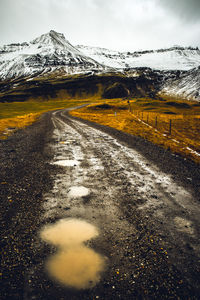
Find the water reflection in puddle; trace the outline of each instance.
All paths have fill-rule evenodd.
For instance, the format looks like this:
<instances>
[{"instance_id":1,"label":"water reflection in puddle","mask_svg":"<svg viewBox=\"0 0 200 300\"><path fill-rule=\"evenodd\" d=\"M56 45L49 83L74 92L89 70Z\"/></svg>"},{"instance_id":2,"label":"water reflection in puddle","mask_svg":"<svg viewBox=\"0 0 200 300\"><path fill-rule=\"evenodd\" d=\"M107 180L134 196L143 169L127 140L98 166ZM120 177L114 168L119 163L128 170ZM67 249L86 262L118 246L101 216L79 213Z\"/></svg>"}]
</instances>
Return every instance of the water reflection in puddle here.
<instances>
[{"instance_id":1,"label":"water reflection in puddle","mask_svg":"<svg viewBox=\"0 0 200 300\"><path fill-rule=\"evenodd\" d=\"M47 260L46 268L50 276L62 284L79 289L85 289L90 288L96 285L100 279L100 274L103 270L105 266L105 262L104 258L93 250L88 247L83 243L98 236L98 231L94 226L82 220L74 219L63 219L52 225L45 226L41 232L40 235L43 240L58 247L58 252Z\"/></svg>"},{"instance_id":2,"label":"water reflection in puddle","mask_svg":"<svg viewBox=\"0 0 200 300\"><path fill-rule=\"evenodd\" d=\"M74 186L72 187L71 187L68 193L68 196L72 198L83 197L88 196L90 194L90 190L89 189L82 186Z\"/></svg>"},{"instance_id":3,"label":"water reflection in puddle","mask_svg":"<svg viewBox=\"0 0 200 300\"><path fill-rule=\"evenodd\" d=\"M43 240L56 246L70 247L78 244L78 245L82 243L98 236L98 232L96 228L90 224L82 220L76 219L62 219L57 222L53 225L49 225L45 226L43 230L41 232L41 236Z\"/></svg>"},{"instance_id":4,"label":"water reflection in puddle","mask_svg":"<svg viewBox=\"0 0 200 300\"><path fill-rule=\"evenodd\" d=\"M59 160L53 163L56 165L63 166L67 166L71 167L72 166L76 166L80 164L79 161L75 160Z\"/></svg>"}]
</instances>

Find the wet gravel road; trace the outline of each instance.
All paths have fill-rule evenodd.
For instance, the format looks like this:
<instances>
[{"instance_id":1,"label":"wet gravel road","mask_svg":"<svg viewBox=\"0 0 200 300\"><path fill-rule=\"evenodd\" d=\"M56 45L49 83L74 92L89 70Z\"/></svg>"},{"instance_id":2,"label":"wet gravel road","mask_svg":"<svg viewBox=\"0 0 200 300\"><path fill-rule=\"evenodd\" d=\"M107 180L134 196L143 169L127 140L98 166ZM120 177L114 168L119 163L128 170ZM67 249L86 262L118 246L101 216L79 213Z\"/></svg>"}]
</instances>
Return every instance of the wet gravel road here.
<instances>
[{"instance_id":1,"label":"wet gravel road","mask_svg":"<svg viewBox=\"0 0 200 300\"><path fill-rule=\"evenodd\" d=\"M70 117L66 110L46 113L38 122L27 128L19 131L4 141L0 141L0 172L1 252L2 257L0 274L2 278L1 299L199 299L200 291L199 271L200 267L200 244L199 240L200 206L199 192L200 184L200 172L198 166L139 138L102 126ZM94 238L86 239L80 251L93 251L102 257L103 266L95 278L93 270L93 278L86 272L76 275L75 285L71 280L68 287L46 271L49 257L55 257L59 250L58 242L49 243L50 238L43 240L40 232L48 225L60 224L60 220L80 220L80 226L74 234L78 237L83 235L84 221L93 226L98 233ZM76 262L86 265L76 256L70 256L70 262L64 275L72 277ZM84 288L81 281L84 276L89 276ZM70 251L62 248L61 252L68 255ZM75 253L80 253L75 242ZM70 228L70 235L75 228ZM64 230L64 240L67 235Z\"/></svg>"}]
</instances>

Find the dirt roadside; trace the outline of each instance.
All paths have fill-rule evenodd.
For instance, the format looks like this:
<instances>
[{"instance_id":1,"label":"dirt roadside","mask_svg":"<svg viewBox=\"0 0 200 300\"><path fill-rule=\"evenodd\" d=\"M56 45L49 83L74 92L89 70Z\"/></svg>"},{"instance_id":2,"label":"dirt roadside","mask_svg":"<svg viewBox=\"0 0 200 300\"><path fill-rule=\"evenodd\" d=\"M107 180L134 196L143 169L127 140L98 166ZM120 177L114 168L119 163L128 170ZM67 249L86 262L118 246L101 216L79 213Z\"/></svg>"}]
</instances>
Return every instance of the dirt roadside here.
<instances>
[{"instance_id":1,"label":"dirt roadside","mask_svg":"<svg viewBox=\"0 0 200 300\"><path fill-rule=\"evenodd\" d=\"M50 175L54 170L48 163L50 153L45 152L45 146L51 137L52 133L52 125L49 114L44 114L40 120L23 130L19 130L13 135L4 140L0 140L0 193L1 235L1 275L2 279L1 292L1 299L23 299L23 290L26 271L29 266L34 263L34 255L32 245L32 240L38 228L38 217L41 205L43 191L47 190L52 185Z\"/></svg>"},{"instance_id":2,"label":"dirt roadside","mask_svg":"<svg viewBox=\"0 0 200 300\"><path fill-rule=\"evenodd\" d=\"M197 224L184 224L186 232L174 230L176 223L169 227L167 221L168 215L171 207L177 212L184 211L181 216L186 215L189 198L185 200L184 207L170 201L162 208L163 203L159 203L159 210L154 206L153 210L144 204L156 202L161 196L167 201L170 192L176 193L176 191L168 191L169 183L165 188L149 191L149 197L145 196L146 190L138 192L138 183L141 190L149 184L150 189L154 188L153 178L146 166L140 165L142 172L136 162L130 163L134 156L131 149L135 149L147 159L149 166L154 165L172 178L176 185L191 192L195 210L199 202L198 196L200 177L199 168L193 163L174 156L170 153L143 140L100 125L92 124L95 129L101 129L110 136L102 135L95 131L88 129L89 122L83 121L83 125L65 114L56 116L57 122L50 112L44 115L40 121L10 137L5 141L1 141L0 155L1 211L2 221L1 240L3 252L2 269L3 286L1 290L3 299L161 299L177 298L186 299L198 299L199 291L198 273L199 269L199 259L196 253L199 246L197 239L199 235ZM46 245L41 245L38 239L38 232L44 224L52 223L61 218L85 218L99 228L102 233L99 238L89 244L108 258L108 265L99 284L92 289L84 291L77 291L65 288L51 281L42 270L44 259L56 250ZM65 206L61 199L67 199L68 188L72 185L78 185L82 184L92 191L90 197L69 203ZM80 160L80 167L68 169L51 164L52 161L70 159ZM47 205L55 198L60 200L59 204L53 209ZM174 196L186 198L179 190ZM164 218L160 215L155 215L155 210L164 213ZM58 182L57 190L55 190L55 177ZM131 173L136 185L130 181ZM188 231L195 229L195 236ZM115 143L111 136L121 143ZM177 233L181 236L176 242ZM47 210L42 206L46 202ZM144 183L143 176L148 182ZM151 198L149 203L146 198ZM58 192L61 187L62 193ZM65 144L68 139L69 143Z\"/></svg>"}]
</instances>

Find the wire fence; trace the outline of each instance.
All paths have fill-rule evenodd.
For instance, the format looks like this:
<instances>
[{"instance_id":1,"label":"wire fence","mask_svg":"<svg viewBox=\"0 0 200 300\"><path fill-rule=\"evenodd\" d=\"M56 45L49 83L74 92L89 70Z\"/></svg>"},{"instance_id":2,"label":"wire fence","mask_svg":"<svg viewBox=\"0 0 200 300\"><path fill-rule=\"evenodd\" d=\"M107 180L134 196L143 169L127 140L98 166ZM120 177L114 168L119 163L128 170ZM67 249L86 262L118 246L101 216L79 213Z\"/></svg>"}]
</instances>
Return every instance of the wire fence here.
<instances>
[{"instance_id":1,"label":"wire fence","mask_svg":"<svg viewBox=\"0 0 200 300\"><path fill-rule=\"evenodd\" d=\"M160 113L150 112L135 110L129 110L132 114L137 120L141 122L166 136L170 136L171 138L176 137L180 141L184 142L185 141L189 142L189 141L193 140L198 147L200 152L200 115L182 115L164 114Z\"/></svg>"}]
</instances>

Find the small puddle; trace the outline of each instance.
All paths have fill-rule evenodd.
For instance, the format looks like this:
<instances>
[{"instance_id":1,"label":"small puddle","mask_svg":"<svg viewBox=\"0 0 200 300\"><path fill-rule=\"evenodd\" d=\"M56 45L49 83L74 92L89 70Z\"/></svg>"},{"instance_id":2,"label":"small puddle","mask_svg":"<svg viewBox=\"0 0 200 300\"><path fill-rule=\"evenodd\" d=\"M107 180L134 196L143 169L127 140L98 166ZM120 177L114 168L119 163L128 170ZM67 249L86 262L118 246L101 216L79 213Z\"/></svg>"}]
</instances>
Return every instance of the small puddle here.
<instances>
[{"instance_id":1,"label":"small puddle","mask_svg":"<svg viewBox=\"0 0 200 300\"><path fill-rule=\"evenodd\" d=\"M87 289L96 285L100 279L100 274L104 269L105 265L105 261L103 257L92 249L83 244L85 242L98 236L98 231L96 227L82 220L74 219L63 219L52 225L45 226L40 233L42 240L58 247L58 252L47 260L46 265L46 270L52 278L64 285L78 289Z\"/></svg>"},{"instance_id":2,"label":"small puddle","mask_svg":"<svg viewBox=\"0 0 200 300\"><path fill-rule=\"evenodd\" d=\"M89 195L90 194L90 190L88 188L81 186L74 186L70 188L68 194L69 197L73 198L84 197Z\"/></svg>"},{"instance_id":3,"label":"small puddle","mask_svg":"<svg viewBox=\"0 0 200 300\"><path fill-rule=\"evenodd\" d=\"M61 166L67 166L71 167L72 166L76 166L80 164L79 161L75 160L60 160L53 163L53 164Z\"/></svg>"}]
</instances>

